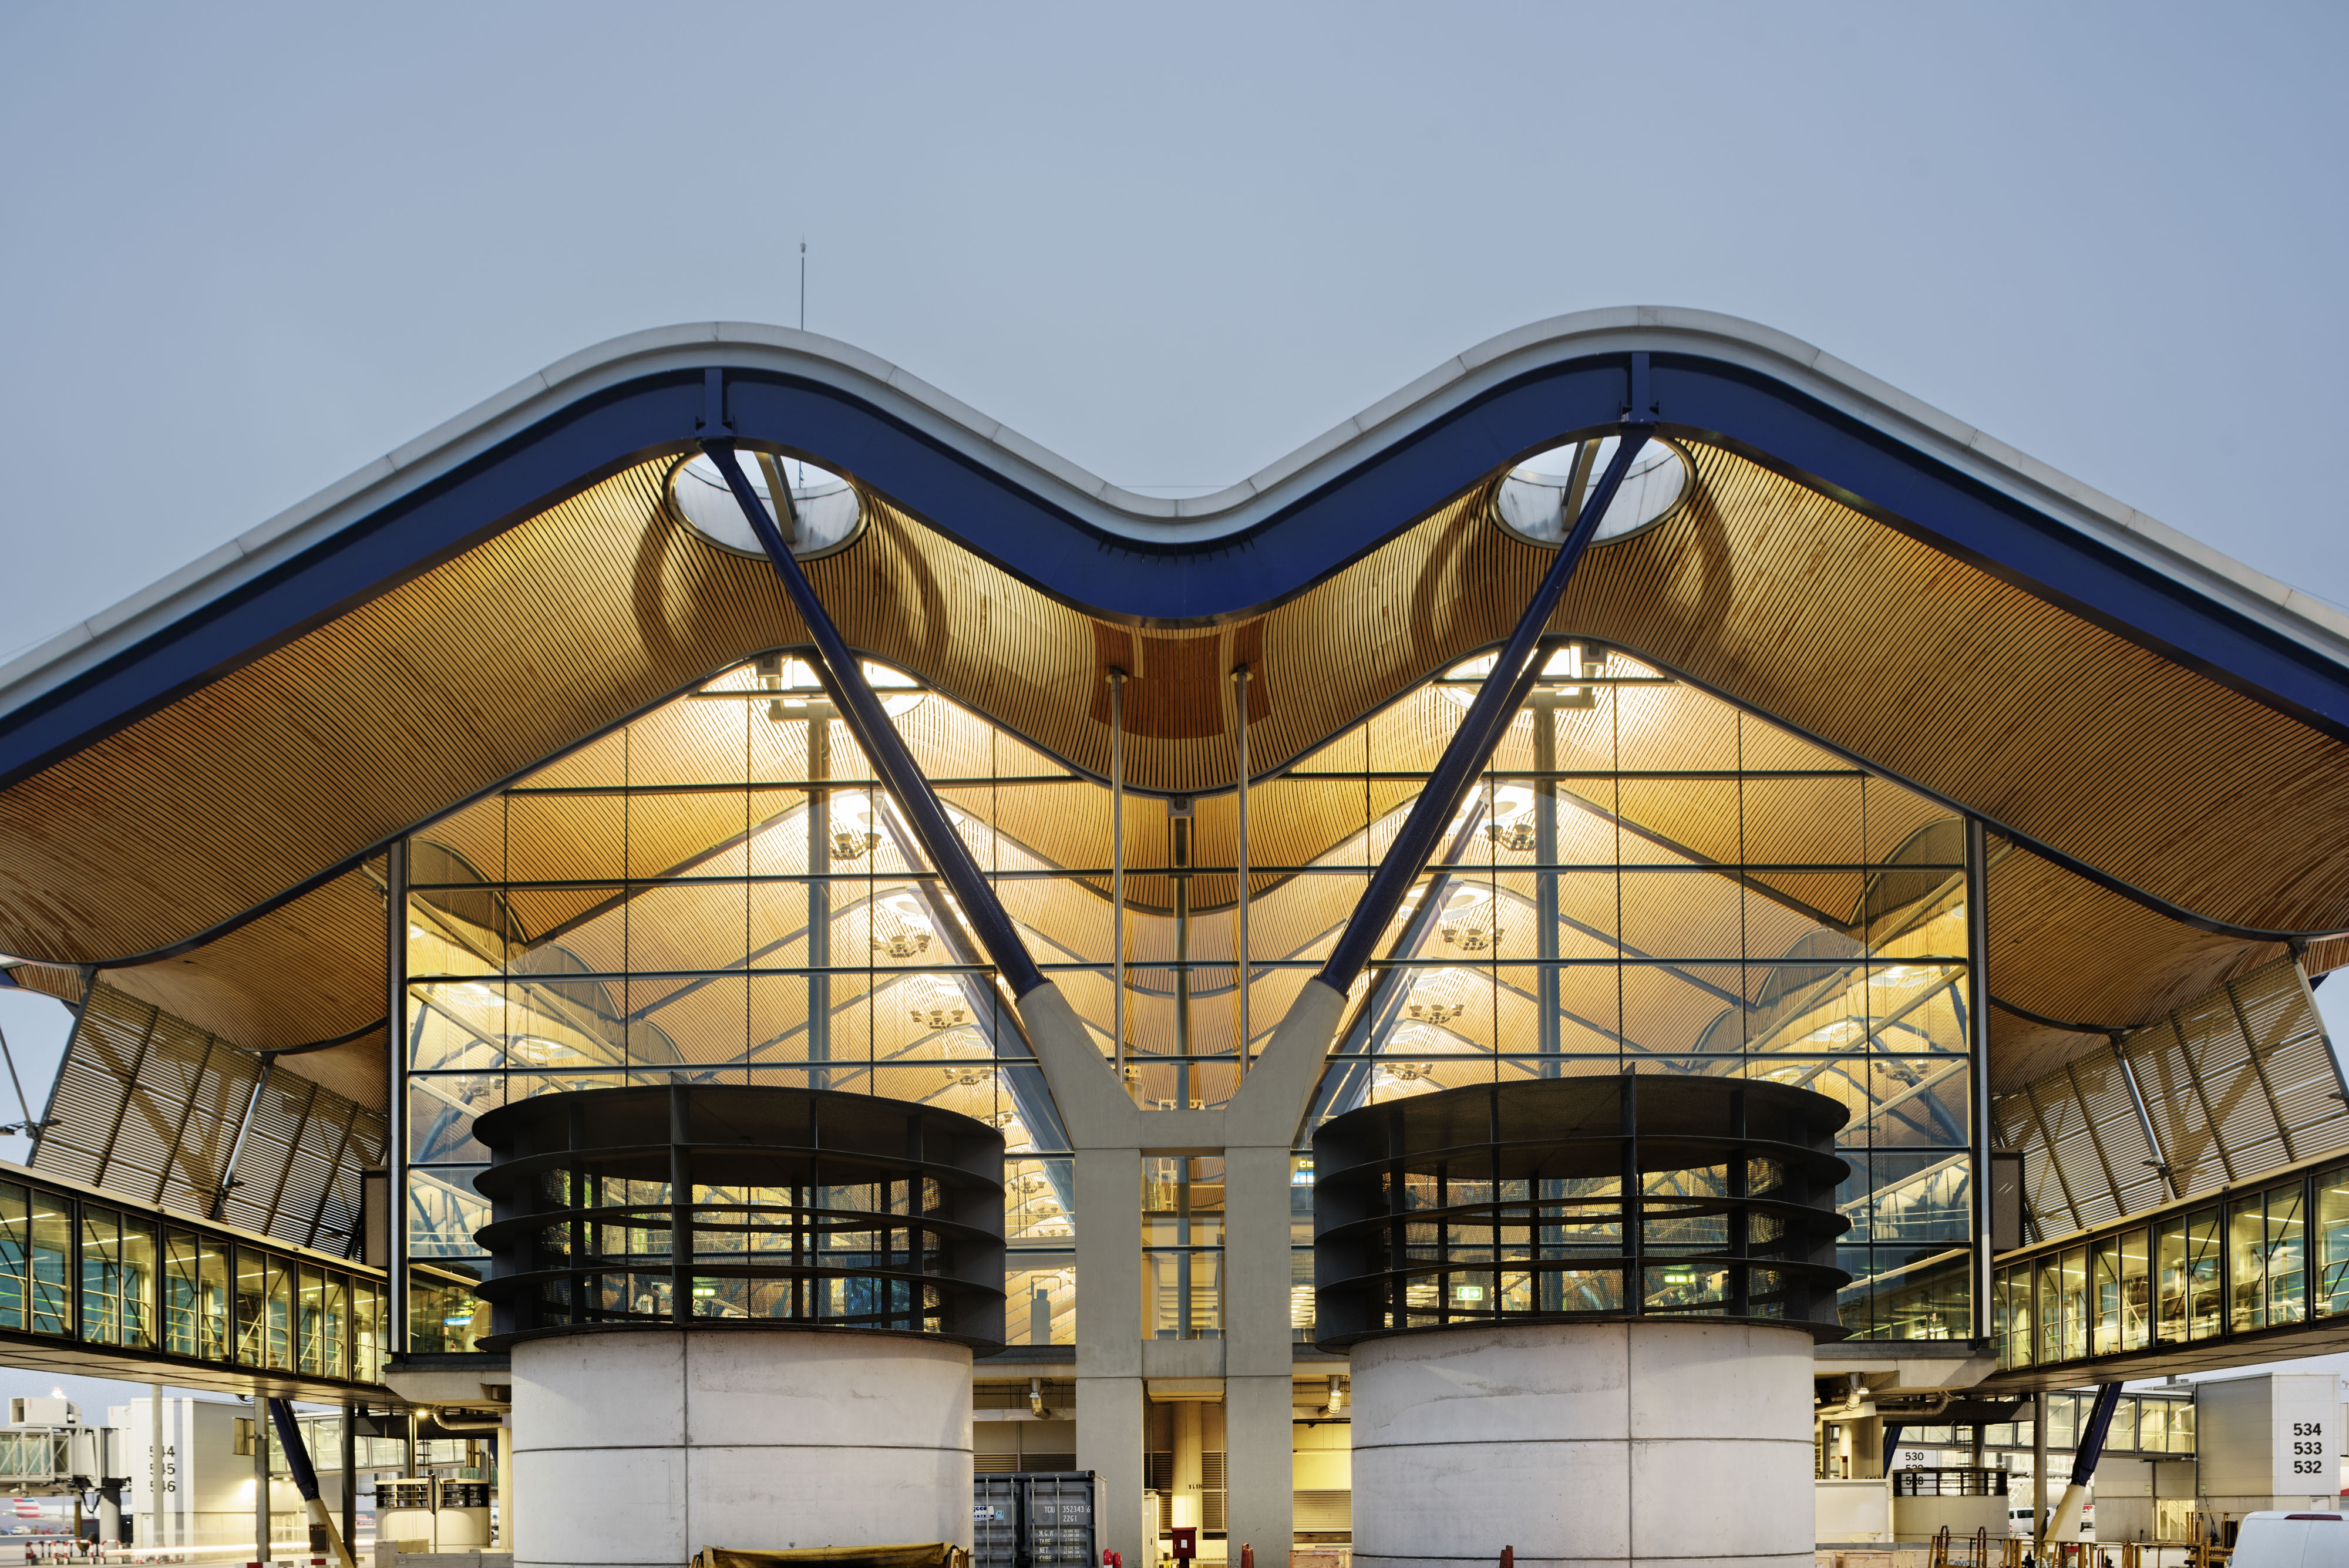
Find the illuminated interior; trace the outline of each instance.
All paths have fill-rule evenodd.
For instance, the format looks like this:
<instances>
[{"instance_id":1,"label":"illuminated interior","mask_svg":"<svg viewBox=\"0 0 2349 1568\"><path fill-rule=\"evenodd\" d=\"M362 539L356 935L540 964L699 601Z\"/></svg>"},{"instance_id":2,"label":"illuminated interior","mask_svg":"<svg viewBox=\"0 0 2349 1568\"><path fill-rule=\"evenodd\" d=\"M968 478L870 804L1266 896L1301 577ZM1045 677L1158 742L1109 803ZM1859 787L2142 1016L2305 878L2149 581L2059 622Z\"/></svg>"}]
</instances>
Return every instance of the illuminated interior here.
<instances>
[{"instance_id":1,"label":"illuminated interior","mask_svg":"<svg viewBox=\"0 0 2349 1568\"><path fill-rule=\"evenodd\" d=\"M1936 805L1612 649L1561 646L1379 946L1303 1128L1356 1106L1486 1079L1638 1070L1762 1076L1828 1093L1850 1106L1847 1320L1860 1334L1962 1334L1967 1199L1966 935L1961 832ZM472 1118L508 1099L561 1089L658 1081L798 1085L930 1103L1000 1126L1011 1150L1012 1343L1067 1342L1075 1289L1067 1140L1006 992L805 663L778 653L740 664L414 835L408 930L411 1256L449 1262L480 1257ZM1109 790L905 674L871 663L865 672L1046 972L1060 982L1107 1058L1115 1056ZM1328 952L1490 661L1460 664L1250 789L1250 1059ZM1222 1106L1239 1083L1236 793L1125 795L1124 1056L1128 1091L1151 1108Z\"/></svg>"}]
</instances>

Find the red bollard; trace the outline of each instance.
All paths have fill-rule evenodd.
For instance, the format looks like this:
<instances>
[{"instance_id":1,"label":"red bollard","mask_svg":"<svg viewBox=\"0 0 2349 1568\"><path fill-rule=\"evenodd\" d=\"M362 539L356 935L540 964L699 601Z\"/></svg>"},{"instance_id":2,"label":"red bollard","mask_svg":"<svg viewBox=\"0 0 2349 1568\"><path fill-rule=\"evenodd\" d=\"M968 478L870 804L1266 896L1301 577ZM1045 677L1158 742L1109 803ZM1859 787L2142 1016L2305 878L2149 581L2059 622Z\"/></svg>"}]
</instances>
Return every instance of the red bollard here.
<instances>
[{"instance_id":1,"label":"red bollard","mask_svg":"<svg viewBox=\"0 0 2349 1568\"><path fill-rule=\"evenodd\" d=\"M1240 1568L1255 1568L1255 1562L1252 1545L1244 1542L1241 1552Z\"/></svg>"},{"instance_id":2,"label":"red bollard","mask_svg":"<svg viewBox=\"0 0 2349 1568\"><path fill-rule=\"evenodd\" d=\"M1515 1568L1513 1546L1505 1545L1501 1552L1499 1564L1499 1568Z\"/></svg>"}]
</instances>

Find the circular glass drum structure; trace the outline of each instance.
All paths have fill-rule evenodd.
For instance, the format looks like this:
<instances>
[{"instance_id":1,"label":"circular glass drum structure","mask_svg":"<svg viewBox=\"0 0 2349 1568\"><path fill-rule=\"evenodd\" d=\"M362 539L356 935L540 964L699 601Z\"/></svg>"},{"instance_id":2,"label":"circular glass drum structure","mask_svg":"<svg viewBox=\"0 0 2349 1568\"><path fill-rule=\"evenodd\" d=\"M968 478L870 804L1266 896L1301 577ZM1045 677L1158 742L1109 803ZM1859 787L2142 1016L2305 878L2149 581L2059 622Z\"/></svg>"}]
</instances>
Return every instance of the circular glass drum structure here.
<instances>
[{"instance_id":1,"label":"circular glass drum structure","mask_svg":"<svg viewBox=\"0 0 2349 1568\"><path fill-rule=\"evenodd\" d=\"M543 1501L517 1522L516 1562L578 1568L684 1562L709 1545L971 1539L971 1349L999 1346L1004 1334L1002 1135L985 1122L911 1102L811 1089L675 1084L538 1096L488 1113L476 1125L493 1163L476 1179L495 1216L478 1236L492 1255L492 1276L477 1289L493 1306L493 1346L511 1347L515 1478Z\"/></svg>"},{"instance_id":2,"label":"circular glass drum structure","mask_svg":"<svg viewBox=\"0 0 2349 1568\"><path fill-rule=\"evenodd\" d=\"M991 1351L1003 1342L1003 1141L996 1127L951 1112L874 1096L794 1088L678 1085L554 1094L520 1101L481 1116L476 1127L493 1161L476 1184L492 1201L493 1222L478 1234L494 1262L478 1293L492 1303L493 1349L544 1334L614 1328L731 1325L916 1333Z\"/></svg>"},{"instance_id":3,"label":"circular glass drum structure","mask_svg":"<svg viewBox=\"0 0 2349 1568\"><path fill-rule=\"evenodd\" d=\"M1830 1097L1777 1084L1729 1078L1627 1074L1475 1085L1375 1104L1328 1121L1314 1137L1318 1340L1330 1349L1376 1335L1463 1327L1613 1318L1748 1320L1806 1328L1821 1339L1842 1338L1835 1294L1849 1277L1833 1266L1835 1240L1848 1227L1832 1202L1847 1166L1832 1149L1847 1111Z\"/></svg>"},{"instance_id":4,"label":"circular glass drum structure","mask_svg":"<svg viewBox=\"0 0 2349 1568\"><path fill-rule=\"evenodd\" d=\"M1810 1416L1814 1342L1838 1337L1833 1243L1847 1225L1832 1202L1847 1168L1832 1148L1847 1112L1834 1099L1782 1085L1723 1077L1625 1074L1470 1086L1376 1104L1330 1120L1315 1137L1317 1290L1320 1344L1350 1347L1355 1560L1381 1568L1449 1568L1513 1548L1518 1563L1691 1562L1774 1568L1806 1558L1813 1540Z\"/></svg>"}]
</instances>

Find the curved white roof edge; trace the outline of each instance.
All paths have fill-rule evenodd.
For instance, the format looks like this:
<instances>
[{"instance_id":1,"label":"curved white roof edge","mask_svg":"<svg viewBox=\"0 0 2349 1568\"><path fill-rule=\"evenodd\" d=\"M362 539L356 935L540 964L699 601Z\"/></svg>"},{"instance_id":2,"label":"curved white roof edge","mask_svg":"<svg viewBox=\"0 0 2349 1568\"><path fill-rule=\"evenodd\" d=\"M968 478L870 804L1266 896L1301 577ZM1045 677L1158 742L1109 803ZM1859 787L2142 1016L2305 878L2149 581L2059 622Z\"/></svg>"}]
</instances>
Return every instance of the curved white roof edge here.
<instances>
[{"instance_id":1,"label":"curved white roof edge","mask_svg":"<svg viewBox=\"0 0 2349 1568\"><path fill-rule=\"evenodd\" d=\"M1105 481L885 360L846 343L787 327L749 323L694 323L631 333L592 347L538 371L0 668L0 713L12 710L583 397L665 369L711 365L784 371L863 398L950 448L968 453L1103 532L1162 545L1203 544L1247 529L1356 462L1526 369L1572 354L1663 349L1694 352L1764 373L2315 650L2349 664L2349 614L2257 571L1797 338L1754 322L1704 310L1640 305L1578 312L1526 325L1469 348L1243 481L1209 495L1174 500L1140 495Z\"/></svg>"}]
</instances>

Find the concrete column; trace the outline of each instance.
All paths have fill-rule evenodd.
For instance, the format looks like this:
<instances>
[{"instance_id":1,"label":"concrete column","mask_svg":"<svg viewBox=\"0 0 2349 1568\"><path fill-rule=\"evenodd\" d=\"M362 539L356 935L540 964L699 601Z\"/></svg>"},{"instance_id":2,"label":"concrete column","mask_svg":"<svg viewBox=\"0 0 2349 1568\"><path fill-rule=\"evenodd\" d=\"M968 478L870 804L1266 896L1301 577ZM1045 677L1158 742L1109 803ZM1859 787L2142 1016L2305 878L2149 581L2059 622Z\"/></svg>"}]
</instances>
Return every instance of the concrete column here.
<instances>
[{"instance_id":1,"label":"concrete column","mask_svg":"<svg viewBox=\"0 0 2349 1568\"><path fill-rule=\"evenodd\" d=\"M502 1419L501 1428L496 1437L496 1459L497 1543L500 1551L512 1552L514 1538L513 1446L513 1420L510 1409Z\"/></svg>"},{"instance_id":2,"label":"concrete column","mask_svg":"<svg viewBox=\"0 0 2349 1568\"><path fill-rule=\"evenodd\" d=\"M1226 1386L1227 1516L1232 1563L1237 1564L1241 1544L1253 1544L1260 1565L1284 1564L1293 1540L1294 1470L1292 1380L1286 1373L1278 1376L1227 1377Z\"/></svg>"},{"instance_id":3,"label":"concrete column","mask_svg":"<svg viewBox=\"0 0 2349 1568\"><path fill-rule=\"evenodd\" d=\"M1237 1563L1239 1544L1254 1544L1263 1563L1284 1563L1293 1535L1292 1343L1289 1320L1290 1152L1285 1141L1278 1146L1231 1147L1226 1151L1226 1486L1232 1562ZM1296 1121L1293 1114L1281 1125L1283 1140Z\"/></svg>"},{"instance_id":4,"label":"concrete column","mask_svg":"<svg viewBox=\"0 0 2349 1568\"><path fill-rule=\"evenodd\" d=\"M1140 1376L1087 1377L1080 1370L1076 1417L1078 1468L1096 1471L1102 1483L1104 1518L1097 1523L1098 1544L1119 1552L1127 1563L1146 1563L1155 1532L1144 1535L1140 1501L1143 1486L1144 1386ZM1080 1268L1080 1303L1083 1299L1083 1273Z\"/></svg>"},{"instance_id":5,"label":"concrete column","mask_svg":"<svg viewBox=\"0 0 2349 1568\"><path fill-rule=\"evenodd\" d=\"M1366 1568L1442 1568L1494 1562L1510 1545L1519 1564L1675 1563L1675 1568L1810 1568L1814 1531L1810 1420L1812 1337L1806 1331L1729 1324L1620 1323L1454 1330L1369 1340L1353 1347L1351 1367L1355 1560Z\"/></svg>"},{"instance_id":6,"label":"concrete column","mask_svg":"<svg viewBox=\"0 0 2349 1568\"><path fill-rule=\"evenodd\" d=\"M1141 1372L1139 1345L1142 1319L1141 1155L1138 1148L1087 1148L1075 1158L1077 1294L1075 1327L1078 1376L1139 1376Z\"/></svg>"},{"instance_id":7,"label":"concrete column","mask_svg":"<svg viewBox=\"0 0 2349 1568\"><path fill-rule=\"evenodd\" d=\"M1186 1398L1173 1405L1172 1486L1171 1522L1174 1526L1197 1528L1203 1524L1203 1403Z\"/></svg>"},{"instance_id":8,"label":"concrete column","mask_svg":"<svg viewBox=\"0 0 2349 1568\"><path fill-rule=\"evenodd\" d=\"M523 1342L512 1348L515 1568L677 1568L703 1547L803 1548L909 1541L972 1542L971 1362L968 1348L907 1335L707 1328L557 1336Z\"/></svg>"},{"instance_id":9,"label":"concrete column","mask_svg":"<svg viewBox=\"0 0 2349 1568\"><path fill-rule=\"evenodd\" d=\"M1142 1316L1141 1155L1136 1147L1085 1147L1075 1158L1077 1286L1076 1290L1077 1465L1096 1471L1103 1482L1104 1519L1098 1527L1100 1543L1134 1562L1143 1561L1145 1542L1140 1525L1140 1499L1143 1487L1143 1390L1139 1334Z\"/></svg>"},{"instance_id":10,"label":"concrete column","mask_svg":"<svg viewBox=\"0 0 2349 1568\"><path fill-rule=\"evenodd\" d=\"M253 1421L253 1451L254 1480L254 1524L256 1536L255 1561L266 1563L271 1560L271 1515L269 1446L271 1422L264 1397L257 1393L252 1397Z\"/></svg>"}]
</instances>

